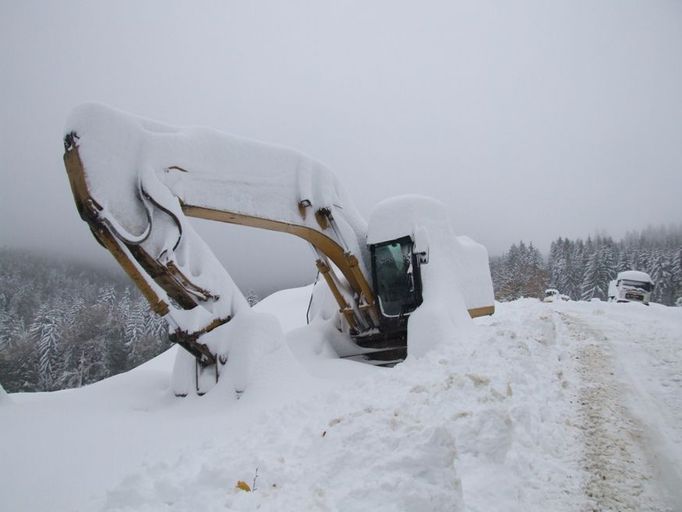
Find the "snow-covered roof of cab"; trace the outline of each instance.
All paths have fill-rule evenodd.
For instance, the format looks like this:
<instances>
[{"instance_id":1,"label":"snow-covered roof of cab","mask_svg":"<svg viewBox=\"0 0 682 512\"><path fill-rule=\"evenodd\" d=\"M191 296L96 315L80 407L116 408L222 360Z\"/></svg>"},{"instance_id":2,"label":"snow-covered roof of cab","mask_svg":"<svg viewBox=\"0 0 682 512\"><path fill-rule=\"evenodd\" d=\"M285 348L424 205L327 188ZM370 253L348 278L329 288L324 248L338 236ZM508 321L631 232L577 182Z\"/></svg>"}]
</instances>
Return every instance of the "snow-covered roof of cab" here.
<instances>
[{"instance_id":1,"label":"snow-covered roof of cab","mask_svg":"<svg viewBox=\"0 0 682 512\"><path fill-rule=\"evenodd\" d=\"M429 263L422 268L422 278L424 285L424 301L427 305L431 300L445 304L457 304L458 298L453 295L461 294L468 310L490 307L494 302L494 294L488 264L488 253L484 247L465 236L455 236L446 206L436 199L418 195L404 195L385 200L376 205L370 216L367 234L367 245L386 242L407 236L412 236L428 247L420 247L429 251Z\"/></svg>"},{"instance_id":2,"label":"snow-covered roof of cab","mask_svg":"<svg viewBox=\"0 0 682 512\"><path fill-rule=\"evenodd\" d=\"M413 236L418 228L425 225L431 227L430 231L441 230L449 230L448 214L444 205L435 199L418 195L403 195L384 200L376 205L370 215L367 236L367 245L375 244L397 239L406 236Z\"/></svg>"},{"instance_id":3,"label":"snow-covered roof of cab","mask_svg":"<svg viewBox=\"0 0 682 512\"><path fill-rule=\"evenodd\" d=\"M640 271L633 270L625 271L619 273L616 280L622 280L620 279L635 281L644 282L653 284L653 281L647 273Z\"/></svg>"}]
</instances>

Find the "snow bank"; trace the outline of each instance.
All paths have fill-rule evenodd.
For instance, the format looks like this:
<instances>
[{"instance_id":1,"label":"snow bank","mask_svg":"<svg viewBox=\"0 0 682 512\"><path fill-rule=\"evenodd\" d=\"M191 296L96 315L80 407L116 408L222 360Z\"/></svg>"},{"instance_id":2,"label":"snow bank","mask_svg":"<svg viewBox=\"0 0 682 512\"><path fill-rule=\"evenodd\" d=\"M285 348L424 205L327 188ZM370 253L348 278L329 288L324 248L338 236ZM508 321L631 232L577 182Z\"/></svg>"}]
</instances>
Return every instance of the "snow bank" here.
<instances>
[{"instance_id":1,"label":"snow bank","mask_svg":"<svg viewBox=\"0 0 682 512\"><path fill-rule=\"evenodd\" d=\"M564 349L543 306L536 301L526 301L502 310L495 319L486 319L465 343L440 345L426 355L389 370L334 360L339 384L330 388L330 380L310 380L308 386L321 386L319 393L262 411L245 431L232 429L205 442L197 451L185 452L174 461L148 466L130 475L107 494L105 511L151 510L184 511L221 507L234 511L313 510L439 512L446 510L577 511L583 502L580 451L571 423L570 389L565 389L571 359L560 357ZM243 417L254 396L251 386L230 417ZM239 479L255 485L256 491L248 494L234 487ZM278 375L274 376L281 388L293 389ZM352 367L365 369L364 375L352 375ZM262 404L267 399L263 394L256 399ZM310 333L310 328L289 333Z\"/></svg>"},{"instance_id":2,"label":"snow bank","mask_svg":"<svg viewBox=\"0 0 682 512\"><path fill-rule=\"evenodd\" d=\"M216 351L219 360L224 356L227 363L219 365L221 377L217 387L242 392L252 383L255 367L263 358L281 348L284 341L284 334L277 318L272 314L250 311L236 317L232 321L209 333L204 341L212 348L213 340L216 339L216 347L224 352ZM228 344L222 341L229 340Z\"/></svg>"},{"instance_id":3,"label":"snow bank","mask_svg":"<svg viewBox=\"0 0 682 512\"><path fill-rule=\"evenodd\" d=\"M453 340L458 337L465 336L472 323L466 310L494 304L492 283L489 270L487 252L483 246L466 237L456 237L452 231L446 207L438 201L423 196L407 195L384 200L375 207L370 217L367 240L369 245L407 236L412 237L419 249L428 249L428 263L421 266L423 289L423 304L412 313L408 322L408 350L410 355L421 356L440 342Z\"/></svg>"},{"instance_id":4,"label":"snow bank","mask_svg":"<svg viewBox=\"0 0 682 512\"><path fill-rule=\"evenodd\" d=\"M310 338L318 327L300 329L302 319L293 319L285 341L264 356L252 383L239 399L225 400L225 393L175 400L167 387L173 351L129 372L82 389L63 392L11 395L19 407L0 407L0 454L0 494L4 508L15 511L52 510L164 511L225 510L233 511L362 510L421 512L461 511L560 512L599 509L598 497L584 494L596 482L622 491L628 483L618 471L590 475L584 439L600 429L608 436L614 432L581 413L583 392L599 388L592 379L581 380L579 369L592 361L582 353L587 346L613 348L625 369L604 367L603 377L634 387L632 407L647 428L627 435L632 443L648 438L648 431L655 426L666 442L653 453L678 472L682 442L679 335L682 324L682 309L581 302L544 303L528 299L499 305L495 316L473 320L476 328L459 343L440 344L423 356L389 369L315 356ZM297 313L307 305L308 294L299 289L265 299L255 313L277 313L278 304ZM644 507L636 501L630 510L675 510L680 507ZM249 494L234 487L239 479L256 488ZM652 482L631 481L633 495ZM629 465L632 458L627 450L619 457ZM618 451L621 439L607 445ZM601 416L611 417L608 407Z\"/></svg>"},{"instance_id":5,"label":"snow bank","mask_svg":"<svg viewBox=\"0 0 682 512\"><path fill-rule=\"evenodd\" d=\"M285 333L297 328L307 325L307 317L306 319L307 306L310 301L313 285L309 285L303 287L278 291L266 297L255 305L253 309L259 312L272 314L277 318Z\"/></svg>"}]
</instances>

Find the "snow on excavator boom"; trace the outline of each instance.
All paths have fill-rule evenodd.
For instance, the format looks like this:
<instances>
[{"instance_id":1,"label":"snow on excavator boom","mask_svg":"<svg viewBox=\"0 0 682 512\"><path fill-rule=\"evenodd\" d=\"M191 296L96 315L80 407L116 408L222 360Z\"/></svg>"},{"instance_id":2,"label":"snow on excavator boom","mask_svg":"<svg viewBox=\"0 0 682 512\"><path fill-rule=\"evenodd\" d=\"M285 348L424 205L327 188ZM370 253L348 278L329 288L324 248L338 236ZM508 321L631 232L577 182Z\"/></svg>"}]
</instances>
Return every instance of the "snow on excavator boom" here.
<instances>
[{"instance_id":1,"label":"snow on excavator boom","mask_svg":"<svg viewBox=\"0 0 682 512\"><path fill-rule=\"evenodd\" d=\"M178 129L129 115L101 105L89 104L77 108L68 121L64 160L79 214L89 225L96 239L108 249L142 292L154 310L168 321L171 338L193 354L202 365L213 365L220 356L220 348L203 341L204 335L229 321L249 306L234 282L185 218L195 217L289 233L308 241L317 255L317 267L332 292L349 333L363 357L389 363L405 358L407 345L407 317L421 302L420 265L426 261L424 252L416 252L411 236L367 245L367 225L334 175L321 164L295 151L234 137L204 128ZM493 313L492 301L467 306L472 316Z\"/></svg>"}]
</instances>

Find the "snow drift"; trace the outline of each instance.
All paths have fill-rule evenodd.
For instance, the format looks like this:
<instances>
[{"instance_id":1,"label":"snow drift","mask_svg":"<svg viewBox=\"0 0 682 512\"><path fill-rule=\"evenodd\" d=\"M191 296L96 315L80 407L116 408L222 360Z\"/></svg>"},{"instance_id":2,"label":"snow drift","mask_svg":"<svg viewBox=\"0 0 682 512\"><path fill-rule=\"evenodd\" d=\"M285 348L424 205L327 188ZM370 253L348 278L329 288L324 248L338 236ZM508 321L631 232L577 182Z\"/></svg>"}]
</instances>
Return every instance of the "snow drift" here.
<instances>
[{"instance_id":1,"label":"snow drift","mask_svg":"<svg viewBox=\"0 0 682 512\"><path fill-rule=\"evenodd\" d=\"M0 407L0 494L4 508L17 512L82 510L191 512L197 510L256 511L341 510L345 511L468 512L500 510L521 512L593 510L608 502L632 510L679 510L678 501L665 502L676 483L660 475L679 475L682 445L679 334L682 328L682 309L628 304L559 302L550 304L528 299L498 305L496 316L474 320L475 329L457 343L440 343L421 358L412 358L390 370L317 355L311 348L304 312L309 299L309 287L279 293L258 303L255 312L274 314L285 331L285 339L256 366L257 378L238 400L224 400L225 393L175 400L168 385L175 349L128 373L80 389L53 393L15 394L13 407ZM622 390L625 402L598 402L588 409L585 396L618 398ZM653 454L659 469L648 467L642 453ZM256 489L247 493L235 487L240 479ZM279 364L293 356L297 367ZM626 411L622 424L609 424Z\"/></svg>"}]
</instances>

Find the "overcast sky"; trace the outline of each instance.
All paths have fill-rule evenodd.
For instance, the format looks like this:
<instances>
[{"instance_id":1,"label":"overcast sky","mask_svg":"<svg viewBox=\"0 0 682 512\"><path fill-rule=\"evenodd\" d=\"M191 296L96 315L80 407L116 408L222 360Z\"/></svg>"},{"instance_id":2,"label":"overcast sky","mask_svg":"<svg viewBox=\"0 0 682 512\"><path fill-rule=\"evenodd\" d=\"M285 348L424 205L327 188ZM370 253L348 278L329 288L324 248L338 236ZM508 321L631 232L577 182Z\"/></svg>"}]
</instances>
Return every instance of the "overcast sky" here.
<instances>
[{"instance_id":1,"label":"overcast sky","mask_svg":"<svg viewBox=\"0 0 682 512\"><path fill-rule=\"evenodd\" d=\"M472 236L497 255L519 240L534 241L544 252L556 236L584 237L598 230L620 237L627 230L682 221L682 1L414 1L321 0L177 1L0 1L0 245L34 247L109 263L110 259L77 216L62 163L62 130L70 109L84 101L97 101L174 125L207 125L227 132L294 147L326 163L339 175L365 217L379 200L402 193L422 193L447 203L456 232ZM314 277L314 265L303 241L233 226L199 227L242 287L278 287Z\"/></svg>"}]
</instances>

